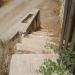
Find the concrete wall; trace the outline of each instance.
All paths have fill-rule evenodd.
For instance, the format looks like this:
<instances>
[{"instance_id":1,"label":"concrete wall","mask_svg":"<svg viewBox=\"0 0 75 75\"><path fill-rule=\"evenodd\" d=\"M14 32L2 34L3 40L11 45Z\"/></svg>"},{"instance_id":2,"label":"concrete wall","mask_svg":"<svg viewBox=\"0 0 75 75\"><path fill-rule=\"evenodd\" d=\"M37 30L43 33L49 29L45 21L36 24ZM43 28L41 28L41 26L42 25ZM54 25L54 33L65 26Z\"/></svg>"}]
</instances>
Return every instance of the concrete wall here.
<instances>
[{"instance_id":1,"label":"concrete wall","mask_svg":"<svg viewBox=\"0 0 75 75\"><path fill-rule=\"evenodd\" d=\"M60 13L60 17L61 29L62 27L63 20L64 10L65 4L65 0L61 0L61 5L62 3Z\"/></svg>"}]
</instances>

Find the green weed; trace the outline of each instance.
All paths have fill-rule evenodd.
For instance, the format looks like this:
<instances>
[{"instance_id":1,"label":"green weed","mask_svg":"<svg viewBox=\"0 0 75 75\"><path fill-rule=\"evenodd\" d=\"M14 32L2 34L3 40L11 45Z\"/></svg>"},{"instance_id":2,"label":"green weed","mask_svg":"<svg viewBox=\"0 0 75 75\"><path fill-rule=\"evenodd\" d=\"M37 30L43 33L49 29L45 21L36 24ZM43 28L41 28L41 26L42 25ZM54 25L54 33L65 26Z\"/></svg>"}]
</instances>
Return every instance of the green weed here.
<instances>
[{"instance_id":1,"label":"green weed","mask_svg":"<svg viewBox=\"0 0 75 75\"><path fill-rule=\"evenodd\" d=\"M43 63L41 65L39 69L39 72L43 74L41 75L52 75L52 73L57 73L59 75L64 75L65 73L65 69L60 65L49 59L45 59Z\"/></svg>"}]
</instances>

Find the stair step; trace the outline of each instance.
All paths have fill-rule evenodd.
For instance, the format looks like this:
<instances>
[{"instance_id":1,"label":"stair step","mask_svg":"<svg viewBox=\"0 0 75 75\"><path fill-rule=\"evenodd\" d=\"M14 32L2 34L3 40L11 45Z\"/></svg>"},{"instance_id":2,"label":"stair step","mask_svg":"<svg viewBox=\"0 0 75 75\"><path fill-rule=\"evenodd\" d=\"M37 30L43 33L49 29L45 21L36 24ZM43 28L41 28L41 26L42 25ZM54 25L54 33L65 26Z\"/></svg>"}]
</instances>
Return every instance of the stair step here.
<instances>
[{"instance_id":1,"label":"stair step","mask_svg":"<svg viewBox=\"0 0 75 75\"><path fill-rule=\"evenodd\" d=\"M34 54L47 53L51 53L51 52L53 49L48 50L44 48L44 46L39 44L38 46L36 43L33 43L31 46L31 42L29 45L29 43L21 44L17 43L15 47L16 50L15 53L21 53L26 54L27 52L27 54L31 53L32 54L33 53Z\"/></svg>"},{"instance_id":2,"label":"stair step","mask_svg":"<svg viewBox=\"0 0 75 75\"><path fill-rule=\"evenodd\" d=\"M38 36L30 34L30 36L28 37L22 38L21 43L17 43L15 47L16 49L17 54L18 53L21 52L19 53L23 52L26 53L24 52L29 53L27 52L32 53L39 53L46 52L46 53L50 51L46 51L48 50L43 46L46 44L47 39L50 39L50 37L46 36ZM31 37L31 35L32 35L32 36Z\"/></svg>"},{"instance_id":3,"label":"stair step","mask_svg":"<svg viewBox=\"0 0 75 75\"><path fill-rule=\"evenodd\" d=\"M50 41L51 39L52 41L52 37L47 36L47 32L45 35L45 32L39 31L36 32L32 32L34 33L30 34L27 36L21 38L21 43L17 43L15 47L16 49L16 53L26 53L24 54L28 53L26 54L31 53L36 53L34 54L39 53L50 53L50 50L52 50L52 48L48 50L45 48L45 46L48 40L49 43L49 40L51 45L52 43L55 47L57 45L55 43ZM39 35L40 33L41 35ZM42 34L42 33L43 33L44 34ZM37 36L37 34L38 34L38 35Z\"/></svg>"},{"instance_id":4,"label":"stair step","mask_svg":"<svg viewBox=\"0 0 75 75\"><path fill-rule=\"evenodd\" d=\"M34 32L31 34L38 35L42 35L46 36L49 35L53 35L53 34L48 32L42 31L36 31L38 32Z\"/></svg>"},{"instance_id":5,"label":"stair step","mask_svg":"<svg viewBox=\"0 0 75 75\"><path fill-rule=\"evenodd\" d=\"M9 75L41 75L41 74L37 72L37 70L43 61L45 59L50 58L54 61L56 62L57 57L56 59L57 56L55 55L51 55L53 54L49 55L51 54L14 54L12 57L10 65L10 70Z\"/></svg>"}]
</instances>

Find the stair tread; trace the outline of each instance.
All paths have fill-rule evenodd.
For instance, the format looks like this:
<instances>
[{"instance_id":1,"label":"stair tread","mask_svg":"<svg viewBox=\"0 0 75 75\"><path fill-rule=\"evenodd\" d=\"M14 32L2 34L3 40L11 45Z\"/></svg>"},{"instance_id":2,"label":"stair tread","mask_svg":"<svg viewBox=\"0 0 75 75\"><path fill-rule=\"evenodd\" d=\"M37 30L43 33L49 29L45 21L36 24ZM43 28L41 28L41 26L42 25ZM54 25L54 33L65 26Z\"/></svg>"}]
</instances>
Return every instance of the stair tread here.
<instances>
[{"instance_id":1,"label":"stair tread","mask_svg":"<svg viewBox=\"0 0 75 75\"><path fill-rule=\"evenodd\" d=\"M10 65L10 70L9 75L41 75L41 74L36 72L36 71L39 67L43 61L45 59L50 58L54 61L56 62L56 57L55 59L56 56L55 55L45 54L14 54L12 57Z\"/></svg>"}]
</instances>

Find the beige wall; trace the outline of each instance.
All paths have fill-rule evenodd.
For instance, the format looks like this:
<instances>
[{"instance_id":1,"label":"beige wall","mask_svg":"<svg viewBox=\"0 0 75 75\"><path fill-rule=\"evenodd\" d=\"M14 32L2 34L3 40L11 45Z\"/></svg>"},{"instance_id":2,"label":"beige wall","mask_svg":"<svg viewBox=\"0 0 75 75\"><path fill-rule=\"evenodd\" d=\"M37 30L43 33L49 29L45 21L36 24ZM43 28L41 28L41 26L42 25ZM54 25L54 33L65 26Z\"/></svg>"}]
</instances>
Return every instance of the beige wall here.
<instances>
[{"instance_id":1,"label":"beige wall","mask_svg":"<svg viewBox=\"0 0 75 75\"><path fill-rule=\"evenodd\" d=\"M65 4L65 0L61 0L61 2L62 6L61 4L60 16L61 28L62 26L63 20L64 10Z\"/></svg>"}]
</instances>

